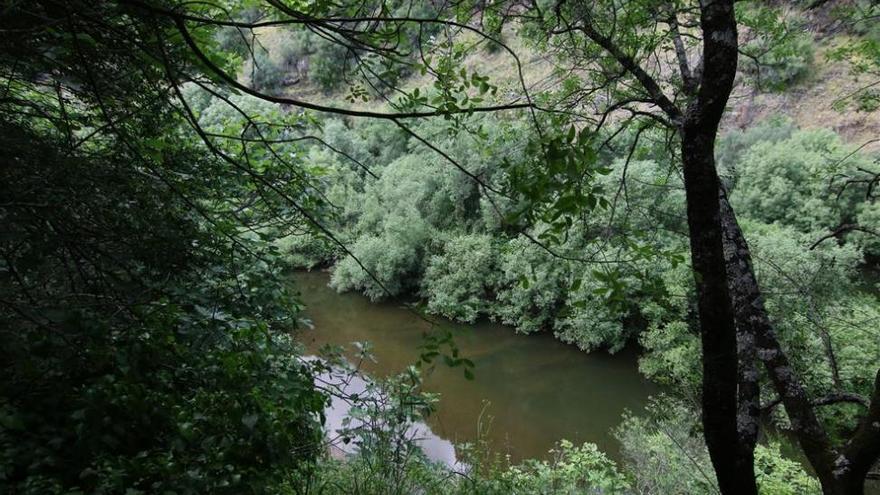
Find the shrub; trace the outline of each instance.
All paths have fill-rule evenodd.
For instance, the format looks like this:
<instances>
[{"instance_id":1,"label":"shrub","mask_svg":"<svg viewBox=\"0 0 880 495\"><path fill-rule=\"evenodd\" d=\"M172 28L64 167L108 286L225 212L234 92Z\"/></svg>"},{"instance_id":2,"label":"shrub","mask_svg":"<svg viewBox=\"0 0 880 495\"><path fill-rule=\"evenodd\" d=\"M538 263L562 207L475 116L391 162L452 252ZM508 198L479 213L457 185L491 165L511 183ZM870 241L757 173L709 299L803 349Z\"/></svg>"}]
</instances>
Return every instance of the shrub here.
<instances>
[{"instance_id":1,"label":"shrub","mask_svg":"<svg viewBox=\"0 0 880 495\"><path fill-rule=\"evenodd\" d=\"M334 242L319 234L306 231L300 234L291 234L275 242L282 256L284 256L286 262L294 268L300 268L311 269L330 262L337 258L341 250Z\"/></svg>"},{"instance_id":2,"label":"shrub","mask_svg":"<svg viewBox=\"0 0 880 495\"><path fill-rule=\"evenodd\" d=\"M855 97L856 105L858 111L868 113L873 112L879 108L880 108L880 91L871 89L862 91Z\"/></svg>"},{"instance_id":3,"label":"shrub","mask_svg":"<svg viewBox=\"0 0 880 495\"><path fill-rule=\"evenodd\" d=\"M538 461L532 460L511 468L501 476L501 482L509 486L510 493L526 495L535 495L551 493L563 495L586 494L610 494L627 493L630 487L628 480L618 469L615 463L611 460L594 445L588 443L576 448L571 442L562 440L558 447L551 452L554 456L552 461Z\"/></svg>"},{"instance_id":4,"label":"shrub","mask_svg":"<svg viewBox=\"0 0 880 495\"><path fill-rule=\"evenodd\" d=\"M330 285L338 291L357 290L361 291L372 300L377 301L387 297L404 294L416 287L420 278L424 249L430 234L430 227L413 212L401 212L385 218L382 232L378 235L369 234L361 237L352 245L351 251L355 258L349 256L341 260L334 268ZM360 263L376 277L376 281L360 265Z\"/></svg>"},{"instance_id":5,"label":"shrub","mask_svg":"<svg viewBox=\"0 0 880 495\"><path fill-rule=\"evenodd\" d=\"M521 237L508 242L503 246L499 262L499 280L495 304L492 308L492 315L503 323L514 327L518 332L527 333L552 329L554 320L563 302L568 279L568 267L566 262L557 259L527 239Z\"/></svg>"},{"instance_id":6,"label":"shrub","mask_svg":"<svg viewBox=\"0 0 880 495\"><path fill-rule=\"evenodd\" d=\"M445 243L442 253L431 256L428 260L422 283L422 295L427 299L427 311L456 321L473 322L481 315L486 314L492 303L492 290L497 276L496 255L493 239L488 235L472 234L454 237Z\"/></svg>"},{"instance_id":7,"label":"shrub","mask_svg":"<svg viewBox=\"0 0 880 495\"><path fill-rule=\"evenodd\" d=\"M408 136L392 123L375 120L356 120L350 123L337 119L332 119L324 123L323 128L324 139L331 145L361 162L379 176L384 168L407 153Z\"/></svg>"},{"instance_id":8,"label":"shrub","mask_svg":"<svg viewBox=\"0 0 880 495\"><path fill-rule=\"evenodd\" d=\"M566 308L554 323L554 334L562 341L576 345L585 352L605 347L612 353L621 349L635 333L635 329L626 325L628 308L615 304L610 304L605 295L597 293L608 287L605 282L596 277L585 275L578 289L567 291L565 304ZM637 281L632 279L618 281L628 287L634 286Z\"/></svg>"},{"instance_id":9,"label":"shrub","mask_svg":"<svg viewBox=\"0 0 880 495\"><path fill-rule=\"evenodd\" d=\"M660 383L674 385L686 395L696 396L702 377L701 363L693 357L701 354L701 345L698 332L693 323L692 316L696 311L695 307L696 296L693 281L693 275L689 264L682 264L674 269L664 271L663 275L664 285L671 296L663 306L652 301L642 305L641 311L647 322L647 329L639 336L639 341L645 351L639 359L639 370L650 378Z\"/></svg>"},{"instance_id":10,"label":"shrub","mask_svg":"<svg viewBox=\"0 0 880 495\"><path fill-rule=\"evenodd\" d=\"M760 142L749 148L740 160L736 170L736 184L730 198L739 214L768 223L776 222L793 227L802 232L827 233L843 224L855 222L858 212L872 208L864 199L864 192L856 185L845 185L845 179L858 174L858 168L870 168L870 160L842 143L839 137L830 130L797 131L787 139L775 142Z\"/></svg>"},{"instance_id":11,"label":"shrub","mask_svg":"<svg viewBox=\"0 0 880 495\"><path fill-rule=\"evenodd\" d=\"M790 138L792 134L796 132L797 128L791 119L782 117L780 118L771 118L760 122L743 130L734 130L726 133L719 139L716 148L716 158L719 170L719 174L734 177L740 161L750 148L759 143L776 143Z\"/></svg>"},{"instance_id":12,"label":"shrub","mask_svg":"<svg viewBox=\"0 0 880 495\"><path fill-rule=\"evenodd\" d=\"M635 478L633 484L638 494L716 494L718 490L711 462L698 424L699 416L693 414L688 407L666 398L652 400L647 415L640 417L629 414L614 433L621 443L624 470ZM807 474L798 463L783 456L777 441L765 445L760 443L755 449L755 467L759 492L763 495L821 494L818 481Z\"/></svg>"},{"instance_id":13,"label":"shrub","mask_svg":"<svg viewBox=\"0 0 880 495\"><path fill-rule=\"evenodd\" d=\"M352 59L347 48L341 44L323 38L308 32L304 45L308 47L308 74L309 80L315 83L326 93L342 88L347 83L352 67Z\"/></svg>"},{"instance_id":14,"label":"shrub","mask_svg":"<svg viewBox=\"0 0 880 495\"><path fill-rule=\"evenodd\" d=\"M11 303L0 310L0 489L5 493L224 493L269 492L299 469L307 469L320 450L320 415L326 399L314 389L311 370L298 361L299 351L286 333L293 329L299 310L284 282L274 275L281 270L270 248L240 235L231 243L228 233L194 215L191 204L151 173L132 173L131 156L95 145L82 155L48 138L4 127L0 141L19 166L2 169L2 194L12 202L38 205L48 190L57 195L50 207L8 209L3 216L19 247L3 260L31 285L23 289L6 279L0 286L0 298ZM220 183L232 199L241 183L231 180L198 148L179 143L148 164L193 197L209 198L208 189ZM63 269L68 262L77 266L76 275ZM12 311L16 306L30 308L27 313ZM64 225L63 233L45 226ZM67 239L78 239L73 250Z\"/></svg>"},{"instance_id":15,"label":"shrub","mask_svg":"<svg viewBox=\"0 0 880 495\"><path fill-rule=\"evenodd\" d=\"M773 441L766 445L757 445L755 452L755 471L760 495L796 495L821 494L821 489L818 480L810 476L804 471L803 466L794 460L786 457L782 454L779 442Z\"/></svg>"},{"instance_id":16,"label":"shrub","mask_svg":"<svg viewBox=\"0 0 880 495\"><path fill-rule=\"evenodd\" d=\"M286 64L280 63L274 59L267 50L261 47L256 47L253 51L253 56L248 62L245 68L245 72L249 77L252 85L255 90L272 93L277 92L282 86L287 73L286 70Z\"/></svg>"}]
</instances>

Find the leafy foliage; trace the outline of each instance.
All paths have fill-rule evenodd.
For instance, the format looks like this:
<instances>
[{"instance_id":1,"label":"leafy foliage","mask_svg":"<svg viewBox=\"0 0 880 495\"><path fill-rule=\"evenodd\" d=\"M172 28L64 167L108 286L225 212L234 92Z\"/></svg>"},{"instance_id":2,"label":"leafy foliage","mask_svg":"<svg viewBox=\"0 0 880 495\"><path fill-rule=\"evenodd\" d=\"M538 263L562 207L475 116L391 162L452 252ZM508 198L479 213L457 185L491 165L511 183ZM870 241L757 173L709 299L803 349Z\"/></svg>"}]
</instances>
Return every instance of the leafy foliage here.
<instances>
[{"instance_id":1,"label":"leafy foliage","mask_svg":"<svg viewBox=\"0 0 880 495\"><path fill-rule=\"evenodd\" d=\"M260 175L223 155L242 151L244 141L228 142L209 150L187 116L197 112L219 116L205 125L217 133L248 128L241 112L230 110L231 119L210 108L215 101L191 88L175 100L162 57L174 57L180 70L192 60L179 45L165 43L169 25L148 16L134 15L111 3L39 2L3 11L4 39L0 60L5 82L0 139L8 159L0 170L3 201L0 212L5 227L0 246L0 332L2 359L0 411L1 490L16 493L265 493L308 472L322 449L320 422L326 398L314 388L312 369L298 360L299 350L288 332L296 330L299 308L279 274L285 266L270 242L279 231L268 226L298 214L280 209L302 190L294 171L271 160L261 160ZM289 189L266 187L274 181L288 183ZM199 40L212 47L213 37Z\"/></svg>"},{"instance_id":2,"label":"leafy foliage","mask_svg":"<svg viewBox=\"0 0 880 495\"><path fill-rule=\"evenodd\" d=\"M494 285L495 274L498 270L495 266L495 257L491 237L484 235L468 235L454 238L444 244L444 254L432 256L428 261L423 281L422 293L428 300L427 311L455 320L470 322L475 321L478 315L487 313L488 293Z\"/></svg>"},{"instance_id":3,"label":"leafy foliage","mask_svg":"<svg viewBox=\"0 0 880 495\"><path fill-rule=\"evenodd\" d=\"M131 174L112 150L91 147L89 156L56 152L63 144L7 126L2 140L17 166L4 168L4 221L12 230L3 243L3 367L0 444L5 484L19 493L66 493L71 490L103 493L161 491L235 493L245 490L262 490L291 476L317 454L320 444L319 415L326 399L312 388L311 371L299 363L295 346L281 330L294 328L298 307L272 273L278 259L269 263L245 256L231 265L223 260L237 251L228 239L193 216L186 202L149 175ZM212 167L189 150L179 148L165 167L204 169ZM37 194L46 186L53 191L53 202ZM252 244L268 260L274 254Z\"/></svg>"},{"instance_id":4,"label":"leafy foliage","mask_svg":"<svg viewBox=\"0 0 880 495\"><path fill-rule=\"evenodd\" d=\"M754 81L757 86L776 91L782 91L805 78L813 65L814 52L812 36L805 27L805 20L790 12L786 14L778 11L776 7L761 4L747 3L737 11L738 20L743 26L749 29L750 39L740 47L741 52L746 58L745 71Z\"/></svg>"},{"instance_id":5,"label":"leafy foliage","mask_svg":"<svg viewBox=\"0 0 880 495\"><path fill-rule=\"evenodd\" d=\"M634 476L634 487L637 493L652 494L684 493L691 494L706 494L718 492L707 450L700 438L694 434L698 427L697 420L688 407L665 398L652 402L648 417L627 416L615 433L622 445L625 469ZM782 456L779 443L772 441L768 445L759 444L756 449L755 460L759 493L763 495L778 495L799 493L810 494L821 494L818 481L807 474L799 464Z\"/></svg>"},{"instance_id":6,"label":"leafy foliage","mask_svg":"<svg viewBox=\"0 0 880 495\"><path fill-rule=\"evenodd\" d=\"M536 11L518 26L535 47L556 53L563 82L533 101L564 111L477 115L480 106L507 93L466 61L479 44L507 52L490 38L457 39L451 22L436 18L435 4L405 2L273 4L277 9L304 9L287 28L253 2L46 2L10 5L2 15L0 142L8 160L1 169L0 350L0 451L2 487L16 493L296 493L317 486L342 493L521 493L712 492L715 485L692 409L677 403L657 404L644 419L629 415L619 431L625 462L620 469L594 446L562 442L549 459L510 467L476 465L470 478L429 462L406 437L407 428L429 411L432 398L421 394L418 368L370 388L377 401L355 410L350 434L360 451L345 463L325 458L320 425L327 398L313 383L322 366L302 359L294 338L300 309L279 277L287 268L333 264L333 287L361 291L372 299L421 295L429 312L464 322L493 317L525 333L547 331L583 349L617 350L638 339L646 352L640 363L645 373L691 399L701 378L690 268L685 261L683 188L663 116L643 107L654 97L637 88L624 61L593 41L606 39L662 77L655 54L695 49L689 36L654 27L673 22L651 1L596 4L588 11L605 34L572 29L563 36L546 36L560 21ZM725 138L717 157L751 245L771 317L810 393L867 395L880 350L870 332L880 318L876 295L863 276L880 254L876 159L846 145L831 131L799 131L789 122L772 122ZM800 20L772 7L740 3L738 18L747 29L745 74L778 91L807 77L814 50ZM443 112L442 118L355 123L284 110L266 100L309 78L326 92L348 89L349 104L385 97L392 110ZM772 443L758 447L756 461L762 494L816 492L816 483ZM868 23L877 7L856 1L849 15L859 39L830 51L861 75L876 75L877 37ZM465 24L476 11L493 37L504 35L505 5L463 3L451 17ZM633 114L598 132L567 114L589 96L602 120L618 110ZM822 408L821 417L840 435L852 429L860 407L849 402ZM243 33L265 19L277 43L267 47ZM473 365L454 348L445 361L473 379ZM422 348L421 362L430 362L450 340L441 337ZM433 80L430 87L399 87L401 78L416 72ZM857 96L861 111L873 111L869 86ZM576 7L559 3L556 16L583 17ZM514 96L533 102L524 79ZM672 78L662 84L685 89L689 82ZM374 23L357 20L365 13L382 17ZM785 428L786 416L775 410L773 420Z\"/></svg>"},{"instance_id":7,"label":"leafy foliage","mask_svg":"<svg viewBox=\"0 0 880 495\"><path fill-rule=\"evenodd\" d=\"M817 239L823 234L849 224L861 225L872 231L874 224L872 217L876 216L877 202L866 196L865 183L858 181L872 165L870 157L856 153L841 142L839 137L830 131L797 131L785 140L759 142L740 157L735 166L736 183L731 200L744 214L767 223L776 222L793 227L800 231L813 233ZM853 243L872 249L876 243L875 236L857 231L844 231L843 237L852 239Z\"/></svg>"},{"instance_id":8,"label":"leafy foliage","mask_svg":"<svg viewBox=\"0 0 880 495\"><path fill-rule=\"evenodd\" d=\"M556 450L551 452L554 456L552 461L533 461L510 469L502 478L501 483L509 486L510 491L501 493L538 494L548 492L562 494L589 493L624 493L629 489L629 483L623 474L619 472L614 462L609 459L592 444L587 444L577 447L567 441L562 441Z\"/></svg>"}]
</instances>

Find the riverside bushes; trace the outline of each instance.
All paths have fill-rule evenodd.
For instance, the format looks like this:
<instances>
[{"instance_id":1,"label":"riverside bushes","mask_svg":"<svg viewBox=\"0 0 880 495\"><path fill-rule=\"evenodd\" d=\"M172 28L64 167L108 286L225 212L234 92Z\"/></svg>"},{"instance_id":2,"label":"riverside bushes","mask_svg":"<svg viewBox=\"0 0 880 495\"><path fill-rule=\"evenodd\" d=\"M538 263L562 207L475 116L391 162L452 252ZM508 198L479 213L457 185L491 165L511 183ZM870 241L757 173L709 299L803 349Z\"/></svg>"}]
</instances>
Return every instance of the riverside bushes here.
<instances>
[{"instance_id":1,"label":"riverside bushes","mask_svg":"<svg viewBox=\"0 0 880 495\"><path fill-rule=\"evenodd\" d=\"M393 295L421 295L430 312L468 323L481 316L496 319L524 332L549 331L585 349L622 347L640 328L661 327L687 316L687 270L678 268L684 264L684 215L680 179L663 164L650 159L627 163L626 192L618 194L617 211L603 210L571 230L560 248L548 249L522 235L507 231L502 218L511 205L481 188L449 164L411 140L409 155L399 150L393 156L362 155L380 179L368 181L362 191L349 189L341 221L335 226L341 237L353 240L353 253ZM759 131L729 134L722 142L720 159L728 174L732 200L746 223L747 234L760 247L776 227L800 233L772 234L788 241L788 257L820 256L829 249L840 251L824 263L849 268L828 273L839 287L850 286L859 276L852 269L862 263L863 252L871 253L876 239L857 229L841 233L842 247L832 239L809 251L810 244L841 225L871 225L876 204L863 198L864 188L846 186L843 177L857 177L871 158L852 151L829 131L798 131L783 121L766 123ZM493 185L504 181L504 151L519 146L508 142L503 149L493 143L517 124L486 119L481 124L488 135L486 148L500 151L498 156L471 148L476 139L468 136L440 141L450 144L462 167ZM334 270L333 283L339 290L358 289L375 299L388 296L352 258L342 257ZM336 144L361 141L361 128L346 129L335 122L327 123ZM612 167L618 171L600 180L599 187L611 190L621 179L622 161ZM597 255L584 263L578 260L593 251L611 259L632 258L608 270ZM329 167L343 178L359 171L337 160ZM772 270L763 269L762 280L769 285L777 285ZM544 227L535 224L529 231L536 238ZM623 239L617 232L646 232ZM763 194L769 187L775 194Z\"/></svg>"}]
</instances>

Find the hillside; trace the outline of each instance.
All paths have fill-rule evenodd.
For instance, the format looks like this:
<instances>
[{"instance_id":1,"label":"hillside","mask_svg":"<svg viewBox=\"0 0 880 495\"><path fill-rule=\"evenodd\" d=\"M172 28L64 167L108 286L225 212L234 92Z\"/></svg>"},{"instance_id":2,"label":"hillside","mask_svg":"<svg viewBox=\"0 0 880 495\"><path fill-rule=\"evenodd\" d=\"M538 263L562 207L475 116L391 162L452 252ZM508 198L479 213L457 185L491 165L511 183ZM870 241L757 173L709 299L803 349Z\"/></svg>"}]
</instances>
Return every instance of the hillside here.
<instances>
[{"instance_id":1,"label":"hillside","mask_svg":"<svg viewBox=\"0 0 880 495\"><path fill-rule=\"evenodd\" d=\"M868 152L880 151L880 107L877 92L871 90L877 82L876 74L860 74L853 70L851 63L833 56L834 50L848 41L848 37L829 32L829 24L834 25L826 7L824 11L795 11L806 18L805 30L812 41L810 62L803 75L781 89L771 90L742 75L732 96L723 126L726 130L745 129L768 118L787 117L802 129L829 129L839 134L848 142ZM492 83L499 87L499 94L511 101L522 97L521 85L513 58L504 49L486 50L487 42L470 51L461 64L468 70L490 75ZM552 55L542 54L518 36L515 29L507 27L501 40L519 57L526 86L532 94L556 90L562 85L559 74L554 73ZM305 73L301 74L292 68L297 84L283 85L277 90L282 94L304 100L320 100L348 108L377 109L387 107L382 98L374 95L367 101L349 99L349 88L325 90ZM279 48L290 44L289 34L282 30L269 28L259 31L257 38L278 66L291 66L280 59L285 51ZM428 87L433 80L428 76L412 75L400 82L399 87L404 90ZM462 43L474 43L475 36L469 33L459 37ZM852 96L861 94L867 97L864 104ZM742 56L741 65L748 66L750 60ZM300 54L293 54L293 59L302 60Z\"/></svg>"}]
</instances>

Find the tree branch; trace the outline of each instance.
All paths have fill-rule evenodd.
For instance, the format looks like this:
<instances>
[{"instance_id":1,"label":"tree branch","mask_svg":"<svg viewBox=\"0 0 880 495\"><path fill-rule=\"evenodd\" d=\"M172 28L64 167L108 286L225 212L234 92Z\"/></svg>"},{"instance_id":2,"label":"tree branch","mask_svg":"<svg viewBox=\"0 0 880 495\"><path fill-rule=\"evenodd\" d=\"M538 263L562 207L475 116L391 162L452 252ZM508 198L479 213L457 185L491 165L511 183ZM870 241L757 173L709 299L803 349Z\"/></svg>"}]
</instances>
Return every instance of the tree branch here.
<instances>
[{"instance_id":1,"label":"tree branch","mask_svg":"<svg viewBox=\"0 0 880 495\"><path fill-rule=\"evenodd\" d=\"M372 118L390 120L408 118L420 118L462 114L493 112L505 110L530 108L532 104L526 103L514 103L503 105L484 107L476 107L453 110L418 112L399 112L395 113L363 111L320 105L296 99L265 94L243 85L211 61L199 47L189 32L182 18L175 16L174 21L185 42L201 62L211 71L232 87L252 96L274 103L285 104L322 112L355 117Z\"/></svg>"}]
</instances>

